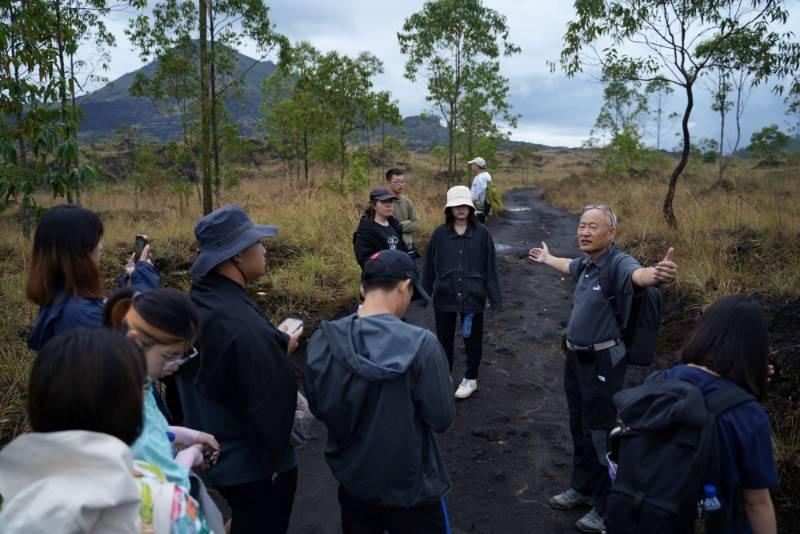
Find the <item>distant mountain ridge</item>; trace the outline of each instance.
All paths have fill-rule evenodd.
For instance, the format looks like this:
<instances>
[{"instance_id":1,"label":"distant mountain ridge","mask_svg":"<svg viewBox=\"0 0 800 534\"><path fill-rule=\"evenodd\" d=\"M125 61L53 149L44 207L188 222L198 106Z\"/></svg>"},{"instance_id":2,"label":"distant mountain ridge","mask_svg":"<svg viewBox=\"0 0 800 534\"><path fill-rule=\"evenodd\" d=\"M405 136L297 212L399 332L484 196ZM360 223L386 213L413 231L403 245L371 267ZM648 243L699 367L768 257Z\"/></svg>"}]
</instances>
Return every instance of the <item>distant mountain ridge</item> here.
<instances>
[{"instance_id":1,"label":"distant mountain ridge","mask_svg":"<svg viewBox=\"0 0 800 534\"><path fill-rule=\"evenodd\" d=\"M85 142L100 142L113 140L118 129L128 126L136 127L141 133L160 141L177 140L181 135L180 118L176 115L166 113L147 98L131 96L129 91L138 72L152 78L158 65L157 60L145 65L136 71L125 74L101 88L79 98L79 105L84 111L79 132ZM262 88L264 79L276 71L276 65L270 61L259 61L236 52L236 73L244 73L244 87L240 99L226 101L226 106L244 136L264 137L258 127L261 116ZM403 131L387 125L386 134L406 138L409 149L416 151L427 151L436 145L448 145L448 131L437 119L414 116L403 119ZM507 141L504 148L520 145L527 145L537 148L547 148L542 145ZM377 139L378 132L372 134L372 140Z\"/></svg>"}]
</instances>

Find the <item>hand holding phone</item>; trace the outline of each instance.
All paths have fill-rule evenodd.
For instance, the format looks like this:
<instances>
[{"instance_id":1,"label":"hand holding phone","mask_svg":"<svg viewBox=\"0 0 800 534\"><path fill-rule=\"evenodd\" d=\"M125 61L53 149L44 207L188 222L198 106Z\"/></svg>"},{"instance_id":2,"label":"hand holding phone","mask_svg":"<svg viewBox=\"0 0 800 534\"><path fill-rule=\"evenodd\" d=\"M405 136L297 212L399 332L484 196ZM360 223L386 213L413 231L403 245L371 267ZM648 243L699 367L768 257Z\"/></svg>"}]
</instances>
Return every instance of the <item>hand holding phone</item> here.
<instances>
[{"instance_id":1,"label":"hand holding phone","mask_svg":"<svg viewBox=\"0 0 800 534\"><path fill-rule=\"evenodd\" d=\"M149 244L149 237L144 234L138 234L135 238L135 251L134 249L135 259L138 261L142 259L141 257L145 247Z\"/></svg>"},{"instance_id":2,"label":"hand holding phone","mask_svg":"<svg viewBox=\"0 0 800 534\"><path fill-rule=\"evenodd\" d=\"M292 337L297 333L297 331L303 327L303 321L299 319L290 317L284 320L277 328Z\"/></svg>"}]
</instances>

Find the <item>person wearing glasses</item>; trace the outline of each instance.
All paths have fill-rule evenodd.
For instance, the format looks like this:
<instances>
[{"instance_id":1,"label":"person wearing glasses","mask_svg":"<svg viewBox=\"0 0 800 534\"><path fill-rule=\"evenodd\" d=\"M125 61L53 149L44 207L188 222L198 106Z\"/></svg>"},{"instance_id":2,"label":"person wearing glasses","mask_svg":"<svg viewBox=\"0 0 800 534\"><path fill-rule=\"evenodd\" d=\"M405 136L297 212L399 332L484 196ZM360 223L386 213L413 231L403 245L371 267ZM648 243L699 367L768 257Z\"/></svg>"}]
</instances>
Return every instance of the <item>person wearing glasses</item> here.
<instances>
[{"instance_id":1,"label":"person wearing glasses","mask_svg":"<svg viewBox=\"0 0 800 534\"><path fill-rule=\"evenodd\" d=\"M609 262L610 281L621 317L625 322L630 314L634 287L646 287L673 282L678 268L673 259L673 249L669 248L664 259L652 267L642 267L637 260L621 251L615 240L617 233L617 217L608 205L589 205L584 208L577 231L577 239L582 255L574 259L552 256L544 241L541 248L531 248L528 255L533 261L550 266L576 282L573 307L567 329L566 340L565 386L573 446L573 469L569 489L551 498L550 505L557 509L569 509L580 506L592 506L591 510L575 524L582 532L601 532L604 528L605 500L610 487L610 479L604 462L607 436L615 423L615 413L611 397L622 388L626 369L625 350L619 325L613 309L600 284L600 270Z\"/></svg>"},{"instance_id":2,"label":"person wearing glasses","mask_svg":"<svg viewBox=\"0 0 800 534\"><path fill-rule=\"evenodd\" d=\"M399 221L402 229L402 240L410 256L414 259L419 258L414 243L414 234L419 230L420 226L419 216L415 207L411 200L405 194L406 181L402 169L396 168L390 168L386 174L386 179L387 185L391 193L395 195L397 199L394 204L393 216Z\"/></svg>"},{"instance_id":3,"label":"person wearing glasses","mask_svg":"<svg viewBox=\"0 0 800 534\"><path fill-rule=\"evenodd\" d=\"M231 204L216 210L202 218L194 228L200 252L189 272L194 281L189 294L200 317L200 356L182 367L176 377L187 424L213 434L219 439L223 452L218 463L203 472L203 479L223 495L232 510L231 534L252 533L280 533L288 530L298 476L298 456L290 441L298 398L294 364L286 357L295 351L303 331L301 326L289 332L287 327L276 328L266 317L246 289L248 284L265 275L265 249L260 240L277 235L277 227L254 224L242 208Z\"/></svg>"},{"instance_id":4,"label":"person wearing glasses","mask_svg":"<svg viewBox=\"0 0 800 534\"><path fill-rule=\"evenodd\" d=\"M178 484L187 491L192 490L188 472L193 468L203 469L218 459L221 447L213 435L184 427L170 426L158 406L155 398L154 381L175 373L181 365L197 356L198 352L193 345L199 331L199 318L188 295L176 289L159 288L143 294L129 289L122 289L109 297L103 311L103 326L122 332L142 349L145 356L147 375L142 432L131 447L133 457L155 465L161 469L168 481ZM168 434L174 435L174 442L184 447L176 456L173 452L173 445ZM205 459L203 454L204 446L211 449Z\"/></svg>"}]
</instances>

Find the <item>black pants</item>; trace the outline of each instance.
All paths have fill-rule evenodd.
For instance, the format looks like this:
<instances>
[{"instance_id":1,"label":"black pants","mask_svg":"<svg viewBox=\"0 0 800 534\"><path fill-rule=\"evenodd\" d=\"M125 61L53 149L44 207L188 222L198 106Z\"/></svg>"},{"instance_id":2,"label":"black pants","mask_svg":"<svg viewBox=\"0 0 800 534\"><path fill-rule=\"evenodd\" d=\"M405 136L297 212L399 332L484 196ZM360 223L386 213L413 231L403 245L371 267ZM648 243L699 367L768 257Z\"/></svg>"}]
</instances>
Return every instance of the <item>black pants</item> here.
<instances>
[{"instance_id":1,"label":"black pants","mask_svg":"<svg viewBox=\"0 0 800 534\"><path fill-rule=\"evenodd\" d=\"M583 352L567 351L564 382L569 413L569 421L573 444L573 470L571 478L571 488L593 497L594 505L598 513L605 514L606 500L611 483L605 459L608 433L615 426L616 415L612 402L613 395L621 389L624 380L626 364L624 356L616 365L612 365L612 358L609 349L597 352Z\"/></svg>"},{"instance_id":2,"label":"black pants","mask_svg":"<svg viewBox=\"0 0 800 534\"><path fill-rule=\"evenodd\" d=\"M381 506L370 504L357 499L349 494L340 486L338 495L341 511L342 530L344 534L383 534L385 530L389 534L444 534L449 531L449 525L443 498L435 503L408 508Z\"/></svg>"},{"instance_id":3,"label":"black pants","mask_svg":"<svg viewBox=\"0 0 800 534\"><path fill-rule=\"evenodd\" d=\"M466 349L467 361L465 379L477 379L482 356L483 323L484 313L474 313L470 338L464 338ZM454 357L454 339L458 313L435 310L435 320L437 336L445 351L451 372L453 367ZM461 317L463 322L464 315L462 312Z\"/></svg>"},{"instance_id":4,"label":"black pants","mask_svg":"<svg viewBox=\"0 0 800 534\"><path fill-rule=\"evenodd\" d=\"M220 486L216 488L227 501L232 513L231 534L285 534L288 530L293 503L297 485L298 470L295 468L278 474L274 481L270 477L252 482L231 486Z\"/></svg>"}]
</instances>

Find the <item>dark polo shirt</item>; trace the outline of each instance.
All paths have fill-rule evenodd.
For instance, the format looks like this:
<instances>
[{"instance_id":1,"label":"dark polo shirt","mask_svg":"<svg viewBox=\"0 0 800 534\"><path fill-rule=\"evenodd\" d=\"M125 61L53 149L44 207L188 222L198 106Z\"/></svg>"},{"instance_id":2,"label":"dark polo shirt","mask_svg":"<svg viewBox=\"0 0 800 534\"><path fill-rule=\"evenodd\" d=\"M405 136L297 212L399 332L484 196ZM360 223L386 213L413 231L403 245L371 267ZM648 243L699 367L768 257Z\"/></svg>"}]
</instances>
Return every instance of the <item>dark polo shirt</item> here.
<instances>
[{"instance_id":1,"label":"dark polo shirt","mask_svg":"<svg viewBox=\"0 0 800 534\"><path fill-rule=\"evenodd\" d=\"M609 274L613 293L616 297L624 323L626 323L630 314L633 292L632 273L641 267L638 261L629 255L620 251L618 245L614 242L607 252L591 263L587 254L572 260L569 267L570 273L576 284L573 306L567 332L568 340L577 345L585 346L621 338L621 334L613 310L599 283L600 271L607 262L613 262Z\"/></svg>"}]
</instances>

